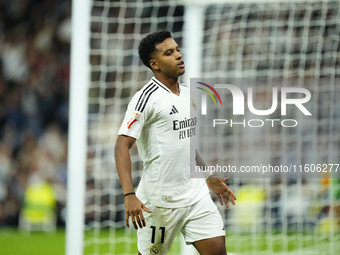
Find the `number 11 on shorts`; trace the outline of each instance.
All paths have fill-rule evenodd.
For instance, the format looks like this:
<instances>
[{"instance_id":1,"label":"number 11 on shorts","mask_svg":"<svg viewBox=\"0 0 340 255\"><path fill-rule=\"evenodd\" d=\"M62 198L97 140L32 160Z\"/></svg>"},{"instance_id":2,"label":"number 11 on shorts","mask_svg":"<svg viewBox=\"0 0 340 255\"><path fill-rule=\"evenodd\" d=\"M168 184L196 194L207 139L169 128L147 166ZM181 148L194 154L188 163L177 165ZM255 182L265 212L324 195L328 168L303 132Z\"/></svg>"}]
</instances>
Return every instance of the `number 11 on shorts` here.
<instances>
[{"instance_id":1,"label":"number 11 on shorts","mask_svg":"<svg viewBox=\"0 0 340 255\"><path fill-rule=\"evenodd\" d=\"M155 243L156 227L154 226L149 227L152 228L152 232L151 243L153 244ZM161 244L164 243L165 231L165 227L161 227L159 228L162 232L161 237Z\"/></svg>"}]
</instances>

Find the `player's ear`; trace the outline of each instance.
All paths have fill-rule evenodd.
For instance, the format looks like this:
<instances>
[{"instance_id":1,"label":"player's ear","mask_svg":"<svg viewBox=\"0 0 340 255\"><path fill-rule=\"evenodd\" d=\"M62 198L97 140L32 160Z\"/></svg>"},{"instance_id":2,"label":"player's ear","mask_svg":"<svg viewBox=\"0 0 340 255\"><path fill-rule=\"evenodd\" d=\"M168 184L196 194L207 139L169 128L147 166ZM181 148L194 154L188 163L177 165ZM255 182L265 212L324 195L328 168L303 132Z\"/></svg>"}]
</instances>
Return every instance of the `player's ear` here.
<instances>
[{"instance_id":1,"label":"player's ear","mask_svg":"<svg viewBox=\"0 0 340 255\"><path fill-rule=\"evenodd\" d=\"M149 62L150 65L152 69L159 70L159 65L158 65L156 60L155 59L151 59Z\"/></svg>"}]
</instances>

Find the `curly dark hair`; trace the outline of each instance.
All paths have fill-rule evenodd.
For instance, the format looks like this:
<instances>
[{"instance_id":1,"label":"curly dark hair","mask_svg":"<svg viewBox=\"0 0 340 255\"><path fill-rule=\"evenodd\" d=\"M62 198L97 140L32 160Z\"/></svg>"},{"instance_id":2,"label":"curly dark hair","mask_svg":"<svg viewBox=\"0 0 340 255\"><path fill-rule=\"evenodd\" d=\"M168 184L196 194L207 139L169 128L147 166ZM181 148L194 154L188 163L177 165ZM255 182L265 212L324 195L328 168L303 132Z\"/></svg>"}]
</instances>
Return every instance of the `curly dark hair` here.
<instances>
[{"instance_id":1,"label":"curly dark hair","mask_svg":"<svg viewBox=\"0 0 340 255\"><path fill-rule=\"evenodd\" d=\"M171 33L168 31L159 31L150 34L143 38L140 43L138 48L138 52L141 59L145 66L146 66L152 70L152 69L149 63L151 56L156 50L156 45L160 44L161 43L168 38L172 38Z\"/></svg>"}]
</instances>

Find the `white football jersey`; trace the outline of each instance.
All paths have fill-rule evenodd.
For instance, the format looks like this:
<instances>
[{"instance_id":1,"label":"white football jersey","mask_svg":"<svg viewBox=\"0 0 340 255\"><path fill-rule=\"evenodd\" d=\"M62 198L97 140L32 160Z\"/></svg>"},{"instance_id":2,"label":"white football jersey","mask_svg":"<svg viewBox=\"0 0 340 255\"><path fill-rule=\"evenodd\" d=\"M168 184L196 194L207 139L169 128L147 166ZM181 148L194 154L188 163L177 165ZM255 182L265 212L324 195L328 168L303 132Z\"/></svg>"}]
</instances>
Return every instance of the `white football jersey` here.
<instances>
[{"instance_id":1,"label":"white football jersey","mask_svg":"<svg viewBox=\"0 0 340 255\"><path fill-rule=\"evenodd\" d=\"M140 183L137 190L137 196L144 204L149 201L153 204L160 207L175 208L191 205L200 199L209 192L208 188L203 178L190 178L190 162L195 165L195 148L190 147L190 138L196 135L197 117L190 117L190 107L196 108L195 102L191 100L189 88L180 83L179 88L180 92L179 97L173 93L164 85L154 77L141 90L136 93L129 104L124 120L119 131L119 135L125 135L136 138L137 147L144 166Z\"/></svg>"}]
</instances>

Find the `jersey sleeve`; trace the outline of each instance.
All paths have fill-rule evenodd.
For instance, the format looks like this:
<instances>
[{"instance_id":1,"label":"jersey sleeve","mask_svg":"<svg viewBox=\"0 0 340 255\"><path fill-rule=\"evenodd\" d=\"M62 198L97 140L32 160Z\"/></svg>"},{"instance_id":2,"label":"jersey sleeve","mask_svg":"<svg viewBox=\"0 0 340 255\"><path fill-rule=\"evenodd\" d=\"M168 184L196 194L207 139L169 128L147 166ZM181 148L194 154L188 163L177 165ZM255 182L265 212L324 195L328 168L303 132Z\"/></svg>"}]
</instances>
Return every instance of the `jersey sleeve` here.
<instances>
[{"instance_id":1,"label":"jersey sleeve","mask_svg":"<svg viewBox=\"0 0 340 255\"><path fill-rule=\"evenodd\" d=\"M143 102L143 96L141 92L137 92L132 99L129 104L123 121L119 130L118 135L126 135L138 139L140 136L143 129L144 125L146 125L149 120L152 119L154 110L153 105L154 103L150 100L147 102Z\"/></svg>"}]
</instances>

